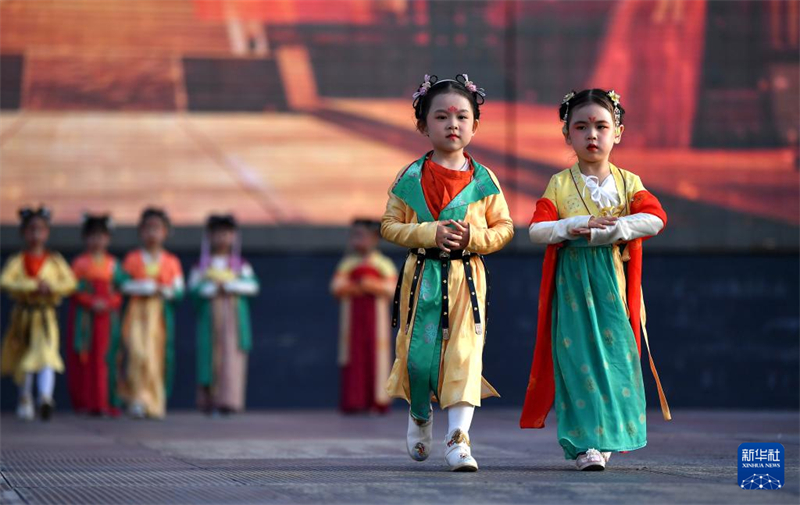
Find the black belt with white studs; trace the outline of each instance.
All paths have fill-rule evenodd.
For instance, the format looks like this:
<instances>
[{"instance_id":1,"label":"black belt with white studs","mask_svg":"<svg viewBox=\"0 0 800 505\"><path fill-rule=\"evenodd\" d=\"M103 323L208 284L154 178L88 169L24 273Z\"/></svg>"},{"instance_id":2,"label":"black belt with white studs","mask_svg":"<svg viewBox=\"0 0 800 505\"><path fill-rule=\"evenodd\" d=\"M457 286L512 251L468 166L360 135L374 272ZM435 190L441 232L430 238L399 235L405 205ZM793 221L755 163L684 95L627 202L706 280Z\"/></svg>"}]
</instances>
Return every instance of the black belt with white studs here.
<instances>
[{"instance_id":1,"label":"black belt with white studs","mask_svg":"<svg viewBox=\"0 0 800 505\"><path fill-rule=\"evenodd\" d=\"M437 248L425 249L410 249L408 255L416 256L416 262L410 292L406 326L406 330L410 326L414 307L415 295L426 259L440 261L442 286L441 321L442 336L444 340L449 340L449 294L448 283L450 263L459 260L463 262L465 274L469 290L472 311L476 334L486 336L480 314L472 267L469 260L473 255L478 257L483 264L486 275L487 292L486 297L486 322L488 326L488 314L491 290L490 275L483 256L462 250L452 251L448 253ZM396 288L393 303L392 327L397 327L398 322L400 298L404 269L401 269Z\"/></svg>"}]
</instances>

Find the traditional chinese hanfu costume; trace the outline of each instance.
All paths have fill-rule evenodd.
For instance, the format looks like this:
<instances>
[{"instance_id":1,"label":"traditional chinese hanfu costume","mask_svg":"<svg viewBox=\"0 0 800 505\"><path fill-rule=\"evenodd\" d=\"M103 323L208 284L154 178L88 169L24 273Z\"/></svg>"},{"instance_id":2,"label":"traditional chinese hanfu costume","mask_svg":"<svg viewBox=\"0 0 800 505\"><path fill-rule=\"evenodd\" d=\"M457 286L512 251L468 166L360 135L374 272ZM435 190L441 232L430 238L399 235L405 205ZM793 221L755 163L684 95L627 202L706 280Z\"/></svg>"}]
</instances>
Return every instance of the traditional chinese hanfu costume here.
<instances>
[{"instance_id":1,"label":"traditional chinese hanfu costume","mask_svg":"<svg viewBox=\"0 0 800 505\"><path fill-rule=\"evenodd\" d=\"M197 327L197 360L198 402L200 408L207 411L218 409L231 412L244 410L245 404L248 354L252 345L252 335L249 304L249 298L258 294L259 282L250 264L226 255L211 256L207 264L200 264L192 270L189 284L190 292L198 310Z\"/></svg>"},{"instance_id":2,"label":"traditional chinese hanfu costume","mask_svg":"<svg viewBox=\"0 0 800 505\"><path fill-rule=\"evenodd\" d=\"M526 398L520 422L521 428L541 428L554 401L558 423L558 439L567 459L573 459L590 449L606 452L630 451L646 445L645 397L640 362L640 334L646 321L641 286L642 239L660 233L668 219L658 200L644 188L639 176L611 165L611 174L601 183L596 177L583 175L577 165L552 176L542 198L537 203L529 232L533 242L547 244L539 298L537 338ZM616 224L605 229L592 229L589 240L570 235L571 228L586 227L591 216L612 216L620 218ZM650 364L656 380L665 420L670 418L669 411L651 356Z\"/></svg>"},{"instance_id":3,"label":"traditional chinese hanfu costume","mask_svg":"<svg viewBox=\"0 0 800 505\"><path fill-rule=\"evenodd\" d=\"M33 375L38 374L40 400L51 401L55 372L63 373L64 365L59 352L59 330L56 309L64 297L69 295L75 288L76 282L69 265L58 252L48 251L39 256L25 252L12 256L7 262L0 275L0 288L6 291L14 303L3 343L0 367L3 376L12 376L16 384L23 387L24 394L29 394ZM50 294L44 295L37 293L39 282L46 282L50 289Z\"/></svg>"},{"instance_id":4,"label":"traditional chinese hanfu costume","mask_svg":"<svg viewBox=\"0 0 800 505\"><path fill-rule=\"evenodd\" d=\"M427 422L431 412L431 398L435 398L443 409L462 402L479 407L483 398L500 395L482 376L482 354L486 328L488 275L482 256L498 251L510 241L514 232L509 210L497 179L489 169L469 157L463 171L451 170L431 162L429 153L401 171L391 189L381 228L383 238L409 249L393 305L393 324L399 325L396 343L396 358L387 385L389 396L406 399L410 404L412 418ZM470 224L470 239L466 249L445 254L436 245L437 220L464 220Z\"/></svg>"},{"instance_id":5,"label":"traditional chinese hanfu costume","mask_svg":"<svg viewBox=\"0 0 800 505\"><path fill-rule=\"evenodd\" d=\"M339 263L331 283L331 291L340 301L339 351L338 362L341 368L340 408L343 412L374 411L383 412L388 410L390 400L385 388L391 364L391 351L389 301L394 291L397 280L397 271L392 261L378 251L373 251L365 256L350 254ZM359 286L360 290L354 292L354 286Z\"/></svg>"},{"instance_id":6,"label":"traditional chinese hanfu costume","mask_svg":"<svg viewBox=\"0 0 800 505\"><path fill-rule=\"evenodd\" d=\"M68 327L67 351L68 383L73 409L79 412L110 415L116 413L116 369L114 362L120 339L120 326L119 309L122 303L122 295L117 289L124 276L119 260L108 254L97 256L85 252L73 261L72 269L78 281L77 291L73 294ZM99 302L105 305L105 310L96 311L92 308Z\"/></svg>"},{"instance_id":7,"label":"traditional chinese hanfu costume","mask_svg":"<svg viewBox=\"0 0 800 505\"><path fill-rule=\"evenodd\" d=\"M137 250L128 254L122 264L127 280L122 283L122 292L129 296L123 317L121 355L122 372L118 378L118 393L134 414L157 418L165 417L166 400L171 390L174 366L174 304L184 296L184 280L181 266L177 257L163 250L155 257L145 250Z\"/></svg>"}]
</instances>

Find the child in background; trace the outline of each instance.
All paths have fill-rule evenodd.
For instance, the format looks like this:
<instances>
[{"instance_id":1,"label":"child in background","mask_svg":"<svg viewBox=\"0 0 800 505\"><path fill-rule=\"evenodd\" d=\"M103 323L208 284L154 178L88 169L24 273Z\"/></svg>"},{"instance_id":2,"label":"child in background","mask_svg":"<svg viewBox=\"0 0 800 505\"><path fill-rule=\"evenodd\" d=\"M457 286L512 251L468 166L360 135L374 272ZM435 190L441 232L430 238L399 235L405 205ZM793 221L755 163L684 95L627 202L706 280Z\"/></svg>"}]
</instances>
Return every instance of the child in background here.
<instances>
[{"instance_id":1,"label":"child in background","mask_svg":"<svg viewBox=\"0 0 800 505\"><path fill-rule=\"evenodd\" d=\"M119 411L113 407L115 403L115 367L109 365L116 351L111 344L118 345L120 328L119 313L122 297L117 288L122 279L122 270L119 261L107 252L111 236L111 218L107 215L84 215L82 234L87 250L73 261L72 269L78 282L77 291L73 294L68 328L67 349L68 385L73 408L76 412L102 416L117 415Z\"/></svg>"},{"instance_id":2,"label":"child in background","mask_svg":"<svg viewBox=\"0 0 800 505\"><path fill-rule=\"evenodd\" d=\"M50 210L42 206L37 209L27 208L20 210L21 231L25 245L25 251L11 257L6 263L0 275L0 286L15 303L10 316L10 323L3 342L0 369L3 375L11 375L19 388L18 418L32 421L35 417L33 398L33 384L35 376L37 382L39 413L42 420L49 420L54 410L53 393L55 385L55 372L63 373L64 367L59 351L59 333L56 309L63 297L67 296L75 289L76 281L68 264L60 254L46 249L50 228Z\"/></svg>"},{"instance_id":3,"label":"child in background","mask_svg":"<svg viewBox=\"0 0 800 505\"><path fill-rule=\"evenodd\" d=\"M407 449L413 460L424 461L430 454L432 431L432 398L437 399L441 408L447 410L449 427L445 442L445 460L452 471L477 471L478 465L471 453L469 432L475 407L480 406L482 398L499 395L482 376L482 354L485 335L488 277L482 256L501 250L512 238L514 231L507 204L494 174L467 154L465 149L478 129L480 109L485 93L467 78L465 73L453 79L437 80L436 76L427 76L413 97L418 131L430 139L432 150L401 171L390 189L381 229L384 239L409 249L394 301L393 324L402 324L397 336L395 362L387 385L390 396L404 399L411 403L407 434Z\"/></svg>"},{"instance_id":4,"label":"child in background","mask_svg":"<svg viewBox=\"0 0 800 505\"><path fill-rule=\"evenodd\" d=\"M575 150L578 160L573 166L554 175L536 206L529 231L533 243L547 244L540 292L537 337L533 362L520 425L524 428L541 428L550 409L555 401L558 425L558 439L567 460L575 460L578 470L604 470L612 452L631 451L646 446L646 411L640 357L640 330L644 330L645 314L641 286L642 239L660 233L667 219L659 201L645 189L639 177L610 163L609 158L614 145L620 143L624 127L624 110L615 91L590 89L566 95L559 110L565 141ZM669 410L651 355L650 365L657 384L664 418L670 420ZM623 261L628 261L627 272L623 268Z\"/></svg>"},{"instance_id":5,"label":"child in background","mask_svg":"<svg viewBox=\"0 0 800 505\"><path fill-rule=\"evenodd\" d=\"M385 388L391 362L389 304L397 279L397 271L392 261L377 250L380 239L380 224L374 220L358 219L353 222L350 233L349 252L340 262L331 282L331 292L340 302L339 350L338 361L341 368L340 399L340 408L343 413L373 412L388 413L390 400Z\"/></svg>"},{"instance_id":6,"label":"child in background","mask_svg":"<svg viewBox=\"0 0 800 505\"><path fill-rule=\"evenodd\" d=\"M202 246L200 262L191 271L189 289L198 311L197 328L197 353L198 407L205 412L228 414L244 410L245 404L248 353L252 346L252 333L250 320L249 299L259 293L259 283L251 266L241 257L239 236L235 219L232 215L213 215L208 218Z\"/></svg>"},{"instance_id":7,"label":"child in background","mask_svg":"<svg viewBox=\"0 0 800 505\"><path fill-rule=\"evenodd\" d=\"M122 292L129 297L125 311L122 328L122 361L124 369L118 381L119 395L127 404L130 415L135 418L164 418L166 411L166 400L171 390L174 365L174 306L184 295L184 279L179 259L162 248L170 229L170 221L165 211L155 208L147 208L142 213L138 227L142 248L131 252L125 258L123 264L126 279L122 284Z\"/></svg>"}]
</instances>

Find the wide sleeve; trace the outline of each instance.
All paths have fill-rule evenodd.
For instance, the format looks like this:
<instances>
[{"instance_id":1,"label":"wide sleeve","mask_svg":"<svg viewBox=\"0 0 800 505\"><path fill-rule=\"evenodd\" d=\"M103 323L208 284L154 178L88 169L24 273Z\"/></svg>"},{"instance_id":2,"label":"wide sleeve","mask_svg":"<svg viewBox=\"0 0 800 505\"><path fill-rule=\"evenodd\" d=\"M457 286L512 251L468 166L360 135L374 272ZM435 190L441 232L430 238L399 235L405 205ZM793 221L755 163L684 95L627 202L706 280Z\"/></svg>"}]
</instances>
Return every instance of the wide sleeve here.
<instances>
[{"instance_id":1,"label":"wide sleeve","mask_svg":"<svg viewBox=\"0 0 800 505\"><path fill-rule=\"evenodd\" d=\"M504 194L500 192L486 198L486 205L485 216L488 228L481 228L470 224L470 237L467 250L480 254L489 254L498 251L510 242L514 234L514 229L509 210ZM492 178L499 189L499 184L492 173Z\"/></svg>"},{"instance_id":2,"label":"wide sleeve","mask_svg":"<svg viewBox=\"0 0 800 505\"><path fill-rule=\"evenodd\" d=\"M122 304L122 296L117 287L119 277L121 274L121 269L119 261L114 257L113 261L111 281L111 289L106 301L107 301L108 305L111 310L115 310L120 308Z\"/></svg>"},{"instance_id":3,"label":"wide sleeve","mask_svg":"<svg viewBox=\"0 0 800 505\"><path fill-rule=\"evenodd\" d=\"M329 288L330 292L335 298L340 299L352 296L359 292L359 288L350 280L349 276L350 272L355 265L355 261L350 257L345 257L338 264L331 280Z\"/></svg>"},{"instance_id":4,"label":"wide sleeve","mask_svg":"<svg viewBox=\"0 0 800 505\"><path fill-rule=\"evenodd\" d=\"M362 280L362 289L366 292L374 296L388 298L394 294L397 282L397 270L391 259L379 255L374 261L373 265L380 273L380 278L368 277Z\"/></svg>"},{"instance_id":5,"label":"wide sleeve","mask_svg":"<svg viewBox=\"0 0 800 505\"><path fill-rule=\"evenodd\" d=\"M83 278L85 266L84 258L80 256L74 260L71 267L73 274L78 281L77 284L76 289L73 293L71 298L75 303L84 308L89 309L94 305L95 298L91 291L89 283L84 280Z\"/></svg>"},{"instance_id":6,"label":"wide sleeve","mask_svg":"<svg viewBox=\"0 0 800 505\"><path fill-rule=\"evenodd\" d=\"M55 264L56 274L49 285L51 292L56 295L62 297L70 295L77 288L77 281L70 266L62 256L57 253L53 253L51 257Z\"/></svg>"},{"instance_id":7,"label":"wide sleeve","mask_svg":"<svg viewBox=\"0 0 800 505\"><path fill-rule=\"evenodd\" d=\"M179 301L184 297L185 291L185 284L183 272L181 265L177 257L170 255L169 258L169 267L172 273L171 282L168 284L161 287L161 294L166 300L173 301Z\"/></svg>"},{"instance_id":8,"label":"wide sleeve","mask_svg":"<svg viewBox=\"0 0 800 505\"><path fill-rule=\"evenodd\" d=\"M212 298L218 293L217 284L209 279L205 278L204 272L198 265L190 270L190 273L188 287L190 296L195 299L208 298Z\"/></svg>"},{"instance_id":9,"label":"wide sleeve","mask_svg":"<svg viewBox=\"0 0 800 505\"><path fill-rule=\"evenodd\" d=\"M0 289L4 290L12 294L17 294L30 293L36 291L38 286L36 279L30 277L25 274L22 257L22 255L16 255L8 260L0 274Z\"/></svg>"},{"instance_id":10,"label":"wide sleeve","mask_svg":"<svg viewBox=\"0 0 800 505\"><path fill-rule=\"evenodd\" d=\"M408 248L436 248L436 236L437 222L411 223L406 222L406 217L408 205L390 191L385 212L381 220L381 234L384 239L395 244Z\"/></svg>"}]
</instances>

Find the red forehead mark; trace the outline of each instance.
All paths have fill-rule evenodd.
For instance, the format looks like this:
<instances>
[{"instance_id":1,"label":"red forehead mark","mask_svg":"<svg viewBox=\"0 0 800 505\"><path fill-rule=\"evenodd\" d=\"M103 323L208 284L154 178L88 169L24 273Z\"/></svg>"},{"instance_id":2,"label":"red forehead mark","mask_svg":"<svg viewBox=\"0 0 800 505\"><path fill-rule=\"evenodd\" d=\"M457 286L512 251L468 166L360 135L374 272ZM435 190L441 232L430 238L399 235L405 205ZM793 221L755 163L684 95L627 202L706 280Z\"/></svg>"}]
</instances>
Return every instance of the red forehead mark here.
<instances>
[{"instance_id":1,"label":"red forehead mark","mask_svg":"<svg viewBox=\"0 0 800 505\"><path fill-rule=\"evenodd\" d=\"M596 122L596 117L594 116L589 116L589 121L593 123Z\"/></svg>"},{"instance_id":2,"label":"red forehead mark","mask_svg":"<svg viewBox=\"0 0 800 505\"><path fill-rule=\"evenodd\" d=\"M457 113L459 109L458 108L454 106L450 106L447 110L449 111L447 112Z\"/></svg>"}]
</instances>

